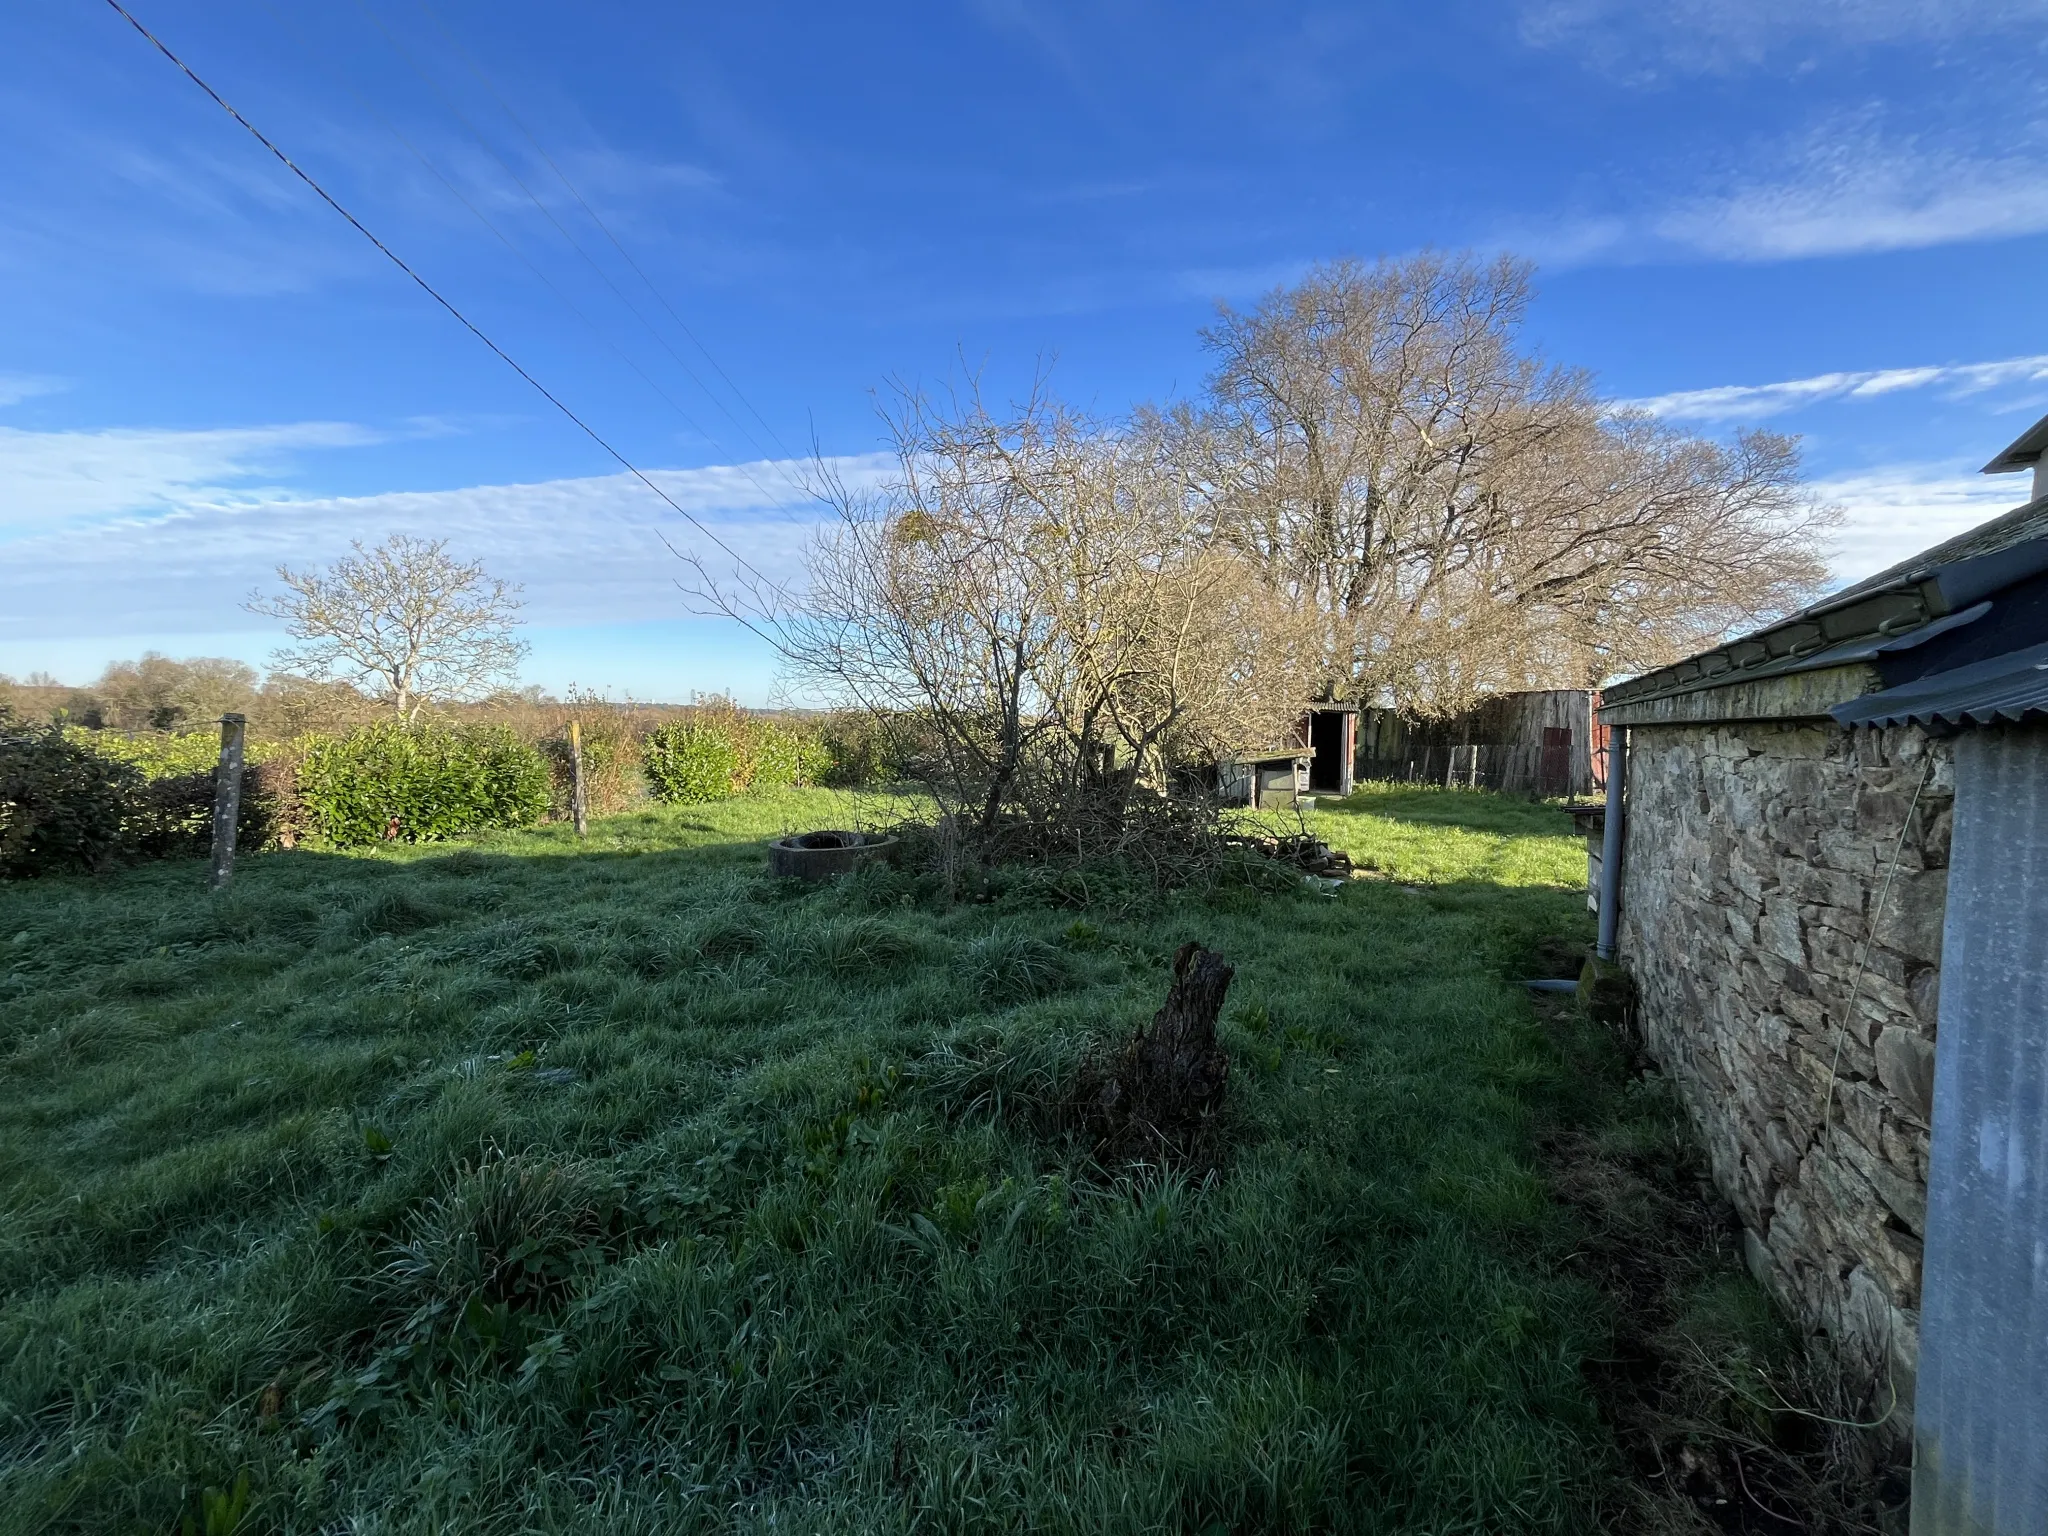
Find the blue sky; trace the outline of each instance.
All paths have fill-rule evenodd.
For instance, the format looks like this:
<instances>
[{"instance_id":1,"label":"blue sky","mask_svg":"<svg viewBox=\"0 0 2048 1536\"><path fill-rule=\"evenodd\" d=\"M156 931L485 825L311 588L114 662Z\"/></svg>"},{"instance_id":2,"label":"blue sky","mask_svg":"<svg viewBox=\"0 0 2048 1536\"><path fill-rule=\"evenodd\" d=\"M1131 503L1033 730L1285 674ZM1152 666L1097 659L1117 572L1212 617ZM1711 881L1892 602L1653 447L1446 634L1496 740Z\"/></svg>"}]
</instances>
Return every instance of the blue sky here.
<instances>
[{"instance_id":1,"label":"blue sky","mask_svg":"<svg viewBox=\"0 0 2048 1536\"><path fill-rule=\"evenodd\" d=\"M1319 259L1445 248L1514 249L1540 264L1531 342L1694 429L1721 434L1754 423L1803 434L1810 474L1850 515L1834 563L1847 580L2023 499L2023 483L1973 472L2048 406L2048 0L1478 0L1330 7L998 0L882 7L379 0L134 0L141 19L514 354L751 560L789 564L807 515L787 461L817 446L861 473L878 445L870 389L980 366L999 389L1050 359L1062 393L1110 412L1201 387L1200 328L1218 300L1244 302ZM97 0L0 8L0 378L0 671L82 679L142 648L262 659L276 638L238 604L279 562L314 563L397 529L446 538L526 587L533 679L671 699L724 688L766 698L773 666L746 637L691 613L670 543L695 535L455 325Z\"/></svg>"}]
</instances>

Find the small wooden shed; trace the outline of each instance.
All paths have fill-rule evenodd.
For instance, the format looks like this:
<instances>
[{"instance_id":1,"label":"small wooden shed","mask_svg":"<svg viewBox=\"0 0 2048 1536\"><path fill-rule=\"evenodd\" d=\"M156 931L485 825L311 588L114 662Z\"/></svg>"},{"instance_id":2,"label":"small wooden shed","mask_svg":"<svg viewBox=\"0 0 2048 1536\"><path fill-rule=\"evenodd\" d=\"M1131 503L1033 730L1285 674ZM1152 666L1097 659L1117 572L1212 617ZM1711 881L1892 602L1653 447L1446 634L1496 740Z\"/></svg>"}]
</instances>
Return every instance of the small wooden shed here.
<instances>
[{"instance_id":1,"label":"small wooden shed","mask_svg":"<svg viewBox=\"0 0 2048 1536\"><path fill-rule=\"evenodd\" d=\"M1218 791L1224 803L1263 808L1297 805L1312 796L1344 797L1352 792L1358 734L1359 706L1331 701L1305 704L1284 741L1266 747L1232 752L1218 761Z\"/></svg>"}]
</instances>

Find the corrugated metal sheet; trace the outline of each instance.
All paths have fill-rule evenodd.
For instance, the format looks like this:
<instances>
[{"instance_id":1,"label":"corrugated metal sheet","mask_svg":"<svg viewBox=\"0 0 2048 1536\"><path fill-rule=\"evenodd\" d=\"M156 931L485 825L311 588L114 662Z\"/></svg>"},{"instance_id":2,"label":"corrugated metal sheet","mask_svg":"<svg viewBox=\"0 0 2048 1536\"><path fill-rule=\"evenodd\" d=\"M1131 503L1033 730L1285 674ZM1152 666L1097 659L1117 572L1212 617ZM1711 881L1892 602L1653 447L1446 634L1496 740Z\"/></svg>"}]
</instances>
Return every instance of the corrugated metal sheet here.
<instances>
[{"instance_id":1,"label":"corrugated metal sheet","mask_svg":"<svg viewBox=\"0 0 2048 1536\"><path fill-rule=\"evenodd\" d=\"M2048 712L2048 642L1922 678L1841 704L1830 710L1835 719L1846 725L1932 724L1989 725L2003 721L2017 723Z\"/></svg>"},{"instance_id":2,"label":"corrugated metal sheet","mask_svg":"<svg viewBox=\"0 0 2048 1536\"><path fill-rule=\"evenodd\" d=\"M1679 695L1842 666L1909 649L1984 619L1994 606L1984 600L2048 572L2048 496L2042 496L1876 575L1835 593L1795 615L1671 665L1607 687L1604 702L1611 709Z\"/></svg>"},{"instance_id":3,"label":"corrugated metal sheet","mask_svg":"<svg viewBox=\"0 0 2048 1536\"><path fill-rule=\"evenodd\" d=\"M1942 969L1915 1435L1912 1536L2039 1536L2048 1530L2048 728L1969 731L1957 741L1955 808Z\"/></svg>"}]
</instances>

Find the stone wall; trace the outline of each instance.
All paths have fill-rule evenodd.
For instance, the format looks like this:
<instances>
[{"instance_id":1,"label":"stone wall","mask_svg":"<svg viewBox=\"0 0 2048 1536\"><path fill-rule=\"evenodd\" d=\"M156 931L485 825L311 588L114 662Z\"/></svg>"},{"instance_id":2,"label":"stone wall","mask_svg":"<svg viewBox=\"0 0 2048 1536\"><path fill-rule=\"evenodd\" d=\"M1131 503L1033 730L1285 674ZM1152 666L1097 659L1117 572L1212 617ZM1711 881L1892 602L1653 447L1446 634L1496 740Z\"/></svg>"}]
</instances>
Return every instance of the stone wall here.
<instances>
[{"instance_id":1,"label":"stone wall","mask_svg":"<svg viewBox=\"0 0 2048 1536\"><path fill-rule=\"evenodd\" d=\"M1639 987L1639 1021L1650 1052L1677 1082L1709 1149L1717 1181L1742 1218L1749 1266L1795 1319L1834 1338L1845 1363L1872 1385L1878 1409L1897 1398L1902 1427L1909 1422L1915 1366L1937 995L1953 783L1951 750L1914 729L1848 731L1825 721L1640 726L1630 731L1620 950ZM1868 925L1897 855L1873 939Z\"/></svg>"}]
</instances>

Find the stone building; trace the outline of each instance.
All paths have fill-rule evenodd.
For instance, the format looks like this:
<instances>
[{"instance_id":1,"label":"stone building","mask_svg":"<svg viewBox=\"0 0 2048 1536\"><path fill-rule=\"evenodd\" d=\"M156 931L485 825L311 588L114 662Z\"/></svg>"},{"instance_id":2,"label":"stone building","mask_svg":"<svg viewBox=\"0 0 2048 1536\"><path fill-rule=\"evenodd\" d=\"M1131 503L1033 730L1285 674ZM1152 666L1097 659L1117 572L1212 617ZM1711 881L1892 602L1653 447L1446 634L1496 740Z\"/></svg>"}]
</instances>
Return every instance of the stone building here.
<instances>
[{"instance_id":1,"label":"stone building","mask_svg":"<svg viewBox=\"0 0 2048 1536\"><path fill-rule=\"evenodd\" d=\"M1941 1174L1944 1144L1963 1178L1990 1136L2018 1135L2048 1179L2042 1091L2009 1115L1946 1085L1974 1071L1958 1034L2048 1040L2041 993L2017 1015L1983 1019L1982 964L2042 967L2048 951L2048 848L2016 848L2017 866L1982 831L2034 793L2048 799L2048 498L2048 494L1767 628L1605 691L1601 721L1626 733L1617 957L1632 975L1645 1045L1677 1084L1709 1150L1716 1180L1741 1217L1748 1265L1794 1319L1827 1336L1901 1431L1910 1428L1918 1378L1932 1155L1937 1206L1960 1211ZM2014 1217L1963 1245L2037 1242L2036 1217ZM1962 826L1974 837L1971 868L1950 868ZM1963 986L1944 967L1963 948L1976 956ZM2048 1449L2032 1452L2048 1515ZM2029 1071L2048 1086L2048 1049ZM2048 1371L2031 1391L2048 1411ZM1967 1259L1943 1271L1964 1287ZM2048 1309L2048 1271L2034 1300ZM1978 1015L1956 1024L1967 996Z\"/></svg>"}]
</instances>

